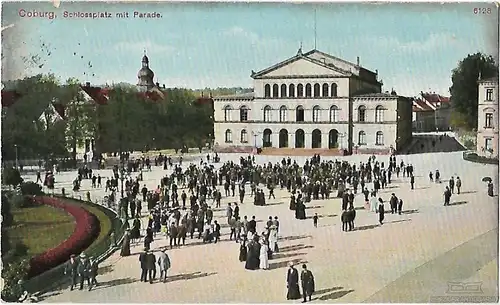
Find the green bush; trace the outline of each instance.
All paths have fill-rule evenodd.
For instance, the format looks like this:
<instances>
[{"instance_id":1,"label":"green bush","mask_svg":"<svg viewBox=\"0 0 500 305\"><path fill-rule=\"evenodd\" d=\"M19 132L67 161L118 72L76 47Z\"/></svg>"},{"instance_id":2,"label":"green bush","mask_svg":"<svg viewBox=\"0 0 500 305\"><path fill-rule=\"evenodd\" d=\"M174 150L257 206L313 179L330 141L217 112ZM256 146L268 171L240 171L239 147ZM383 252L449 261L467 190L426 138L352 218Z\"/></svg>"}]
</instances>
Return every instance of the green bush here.
<instances>
[{"instance_id":1,"label":"green bush","mask_svg":"<svg viewBox=\"0 0 500 305\"><path fill-rule=\"evenodd\" d=\"M43 194L41 186L36 183L32 182L21 183L21 193L24 195L41 195Z\"/></svg>"},{"instance_id":2,"label":"green bush","mask_svg":"<svg viewBox=\"0 0 500 305\"><path fill-rule=\"evenodd\" d=\"M475 149L476 145L472 139L465 139L464 144L467 149Z\"/></svg>"},{"instance_id":3,"label":"green bush","mask_svg":"<svg viewBox=\"0 0 500 305\"><path fill-rule=\"evenodd\" d=\"M32 206L33 203L31 199L19 193L15 192L10 196L9 200L11 207L16 209L24 208Z\"/></svg>"},{"instance_id":4,"label":"green bush","mask_svg":"<svg viewBox=\"0 0 500 305\"><path fill-rule=\"evenodd\" d=\"M20 242L18 242L13 245L14 246L6 245L3 246L7 248L6 250L5 253L3 248L2 251L2 261L4 265L6 265L10 263L15 262L18 258L26 256L28 252L28 247L24 244Z\"/></svg>"},{"instance_id":5,"label":"green bush","mask_svg":"<svg viewBox=\"0 0 500 305\"><path fill-rule=\"evenodd\" d=\"M17 169L10 167L11 168L6 168L3 172L3 183L6 185L16 186L22 183L23 181L19 171Z\"/></svg>"},{"instance_id":6,"label":"green bush","mask_svg":"<svg viewBox=\"0 0 500 305\"><path fill-rule=\"evenodd\" d=\"M10 226L13 222L13 216L11 212L11 205L9 201L9 200L5 194L2 194L1 208L2 222L2 227L6 227Z\"/></svg>"},{"instance_id":7,"label":"green bush","mask_svg":"<svg viewBox=\"0 0 500 305\"><path fill-rule=\"evenodd\" d=\"M24 290L22 286L22 282L26 279L29 267L29 260L22 260L9 264L4 264L2 272L2 277L4 280L4 284L3 288L1 292L1 297L3 301L8 302L17 302L19 298L22 294Z\"/></svg>"}]
</instances>

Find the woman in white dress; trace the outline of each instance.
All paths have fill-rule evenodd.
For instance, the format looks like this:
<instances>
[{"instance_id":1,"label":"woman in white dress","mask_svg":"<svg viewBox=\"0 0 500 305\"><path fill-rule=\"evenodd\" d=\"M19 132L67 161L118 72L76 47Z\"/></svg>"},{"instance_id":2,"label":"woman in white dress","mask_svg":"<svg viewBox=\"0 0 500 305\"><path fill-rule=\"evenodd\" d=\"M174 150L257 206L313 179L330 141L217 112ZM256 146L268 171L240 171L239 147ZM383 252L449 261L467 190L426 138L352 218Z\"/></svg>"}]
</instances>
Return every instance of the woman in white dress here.
<instances>
[{"instance_id":1,"label":"woman in white dress","mask_svg":"<svg viewBox=\"0 0 500 305\"><path fill-rule=\"evenodd\" d=\"M266 241L265 240L261 240L260 255L259 254L260 262L260 269L267 270L269 269L269 267L268 252L269 248Z\"/></svg>"},{"instance_id":2,"label":"woman in white dress","mask_svg":"<svg viewBox=\"0 0 500 305\"><path fill-rule=\"evenodd\" d=\"M372 194L370 200L370 211L373 212L377 212L378 204L375 194Z\"/></svg>"},{"instance_id":3,"label":"woman in white dress","mask_svg":"<svg viewBox=\"0 0 500 305\"><path fill-rule=\"evenodd\" d=\"M269 247L272 252L277 252L278 249L277 244L278 237L277 236L277 229L275 225L272 225L270 228L269 241Z\"/></svg>"}]
</instances>

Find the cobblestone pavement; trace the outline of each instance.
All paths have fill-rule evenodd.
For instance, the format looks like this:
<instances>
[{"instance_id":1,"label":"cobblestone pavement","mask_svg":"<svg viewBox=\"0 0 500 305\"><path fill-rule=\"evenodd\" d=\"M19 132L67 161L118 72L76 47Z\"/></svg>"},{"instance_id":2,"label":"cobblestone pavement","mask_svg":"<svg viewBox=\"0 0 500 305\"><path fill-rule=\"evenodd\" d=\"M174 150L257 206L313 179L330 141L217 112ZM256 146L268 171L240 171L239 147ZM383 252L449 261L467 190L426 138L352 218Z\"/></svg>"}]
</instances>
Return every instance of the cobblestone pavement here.
<instances>
[{"instance_id":1,"label":"cobblestone pavement","mask_svg":"<svg viewBox=\"0 0 500 305\"><path fill-rule=\"evenodd\" d=\"M142 247L142 242L133 246L131 256L123 258L116 252L101 264L100 285L93 291L69 291L65 286L44 295L44 302L88 302L93 303L114 302L223 303L286 303L286 270L288 261L306 262L315 275L316 285L315 302L425 302L445 297L451 301L471 295L450 291L450 283L481 282L481 291L473 294L479 301L491 296L498 297L498 197L491 198L486 195L486 185L480 178L490 175L498 186L498 167L462 161L461 153L436 153L397 157L398 162L412 163L415 167L416 189L411 191L408 178L395 178L390 187L380 192L385 201L392 192L404 200L403 215L386 214L384 226L377 226L378 215L362 209L364 199L358 194L354 205L359 208L356 218L356 231L341 232L340 221L341 200L337 199L313 201L307 204L307 214L309 218L316 213L320 216L318 229L313 227L312 219L296 220L292 211L288 210L289 194L284 190L276 190L276 199L269 200L267 206L261 207L254 206L249 196L240 207L240 215L254 216L264 222L258 222L258 230L262 230L269 215L280 219L280 253L270 262L271 270L246 271L238 260L239 246L233 241L228 241L229 228L223 226L221 243L205 244L188 238L186 246L168 250L172 263L168 283L143 283L139 281L140 272L138 255ZM428 182L428 172L440 169L444 181L451 176L460 176L463 186L461 195L452 195L452 206L443 207L443 193L445 185ZM151 172L144 172L145 183L149 188L156 187L164 171L158 167ZM76 176L74 172L57 174L56 187L71 190L71 181ZM103 198L103 189L91 189L89 180L83 183L81 194L89 190L93 199ZM235 197L223 199L222 209L215 211L215 218L224 223L225 203L237 201ZM168 245L165 237L157 236L152 247L158 249ZM282 158L257 156L257 163L274 162ZM368 156L357 156L344 157L351 162L365 161ZM239 159L237 155L222 155L222 161ZM110 176L110 170L100 170L101 176ZM378 160L387 162L388 158L384 156Z\"/></svg>"}]
</instances>

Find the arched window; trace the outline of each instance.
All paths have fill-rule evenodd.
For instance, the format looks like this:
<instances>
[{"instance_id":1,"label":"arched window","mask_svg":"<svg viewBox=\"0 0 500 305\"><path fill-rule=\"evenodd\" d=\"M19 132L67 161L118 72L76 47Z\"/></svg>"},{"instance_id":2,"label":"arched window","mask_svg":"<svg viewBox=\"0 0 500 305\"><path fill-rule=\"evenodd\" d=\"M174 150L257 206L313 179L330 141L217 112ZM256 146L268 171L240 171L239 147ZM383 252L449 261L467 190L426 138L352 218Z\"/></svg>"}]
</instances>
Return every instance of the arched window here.
<instances>
[{"instance_id":1,"label":"arched window","mask_svg":"<svg viewBox=\"0 0 500 305\"><path fill-rule=\"evenodd\" d=\"M365 122L366 116L366 107L362 105L358 107L358 122Z\"/></svg>"},{"instance_id":2,"label":"arched window","mask_svg":"<svg viewBox=\"0 0 500 305\"><path fill-rule=\"evenodd\" d=\"M313 107L313 112L312 116L313 114L312 120L313 118L313 122L319 122L320 120L320 107L316 105L316 106Z\"/></svg>"},{"instance_id":3,"label":"arched window","mask_svg":"<svg viewBox=\"0 0 500 305\"><path fill-rule=\"evenodd\" d=\"M330 95L332 97L337 97L337 84L333 83L331 86L331 90Z\"/></svg>"},{"instance_id":4,"label":"arched window","mask_svg":"<svg viewBox=\"0 0 500 305\"><path fill-rule=\"evenodd\" d=\"M296 121L299 122L304 122L304 108L302 106L298 106L296 109Z\"/></svg>"},{"instance_id":5,"label":"arched window","mask_svg":"<svg viewBox=\"0 0 500 305\"><path fill-rule=\"evenodd\" d=\"M384 120L384 110L383 106L377 106L375 112L375 122L383 122Z\"/></svg>"},{"instance_id":6,"label":"arched window","mask_svg":"<svg viewBox=\"0 0 500 305\"><path fill-rule=\"evenodd\" d=\"M245 106L241 106L240 111L240 121L244 122L248 120L248 108Z\"/></svg>"},{"instance_id":7,"label":"arched window","mask_svg":"<svg viewBox=\"0 0 500 305\"><path fill-rule=\"evenodd\" d=\"M232 109L230 105L226 105L224 108L224 120L227 121L231 121L231 111Z\"/></svg>"},{"instance_id":8,"label":"arched window","mask_svg":"<svg viewBox=\"0 0 500 305\"><path fill-rule=\"evenodd\" d=\"M358 145L366 145L366 135L364 131L360 131L358 135Z\"/></svg>"},{"instance_id":9,"label":"arched window","mask_svg":"<svg viewBox=\"0 0 500 305\"><path fill-rule=\"evenodd\" d=\"M335 105L334 105L330 107L330 112L329 116L330 122L335 123L333 122L338 122L338 114L339 110L337 106Z\"/></svg>"},{"instance_id":10,"label":"arched window","mask_svg":"<svg viewBox=\"0 0 500 305\"><path fill-rule=\"evenodd\" d=\"M269 84L265 84L264 89L264 97L269 98L271 95L271 86Z\"/></svg>"},{"instance_id":11,"label":"arched window","mask_svg":"<svg viewBox=\"0 0 500 305\"><path fill-rule=\"evenodd\" d=\"M278 93L279 95L279 86L276 84L274 84L273 87L273 98L277 98L279 97Z\"/></svg>"},{"instance_id":12,"label":"arched window","mask_svg":"<svg viewBox=\"0 0 500 305\"><path fill-rule=\"evenodd\" d=\"M283 105L283 106L280 107L279 112L280 122L286 122L287 120L287 107Z\"/></svg>"},{"instance_id":13,"label":"arched window","mask_svg":"<svg viewBox=\"0 0 500 305\"><path fill-rule=\"evenodd\" d=\"M270 106L268 105L264 107L264 111L263 116L264 121L267 122L271 121L271 110L272 110Z\"/></svg>"},{"instance_id":14,"label":"arched window","mask_svg":"<svg viewBox=\"0 0 500 305\"><path fill-rule=\"evenodd\" d=\"M240 142L243 143L248 143L248 134L246 130L244 128L241 132L240 138Z\"/></svg>"},{"instance_id":15,"label":"arched window","mask_svg":"<svg viewBox=\"0 0 500 305\"><path fill-rule=\"evenodd\" d=\"M305 96L307 97L311 97L312 95L312 89L311 84L306 84L305 91Z\"/></svg>"},{"instance_id":16,"label":"arched window","mask_svg":"<svg viewBox=\"0 0 500 305\"><path fill-rule=\"evenodd\" d=\"M232 133L230 129L227 129L225 132L225 142L228 143L232 143Z\"/></svg>"},{"instance_id":17,"label":"arched window","mask_svg":"<svg viewBox=\"0 0 500 305\"><path fill-rule=\"evenodd\" d=\"M380 131L379 130L376 134L376 143L374 144L379 145L384 145L384 140L383 133Z\"/></svg>"},{"instance_id":18,"label":"arched window","mask_svg":"<svg viewBox=\"0 0 500 305\"><path fill-rule=\"evenodd\" d=\"M322 86L322 96L324 97L328 97L328 91L329 87L327 83L324 83Z\"/></svg>"},{"instance_id":19,"label":"arched window","mask_svg":"<svg viewBox=\"0 0 500 305\"><path fill-rule=\"evenodd\" d=\"M280 96L283 97L287 97L287 86L284 84L281 85L281 89Z\"/></svg>"},{"instance_id":20,"label":"arched window","mask_svg":"<svg viewBox=\"0 0 500 305\"><path fill-rule=\"evenodd\" d=\"M295 88L294 84L290 84L289 86L289 90L288 95L290 97L295 97Z\"/></svg>"},{"instance_id":21,"label":"arched window","mask_svg":"<svg viewBox=\"0 0 500 305\"><path fill-rule=\"evenodd\" d=\"M314 83L314 97L320 97L320 86L317 82L315 85Z\"/></svg>"},{"instance_id":22,"label":"arched window","mask_svg":"<svg viewBox=\"0 0 500 305\"><path fill-rule=\"evenodd\" d=\"M298 84L297 87L297 97L303 97L304 95L304 88L302 84Z\"/></svg>"}]
</instances>

